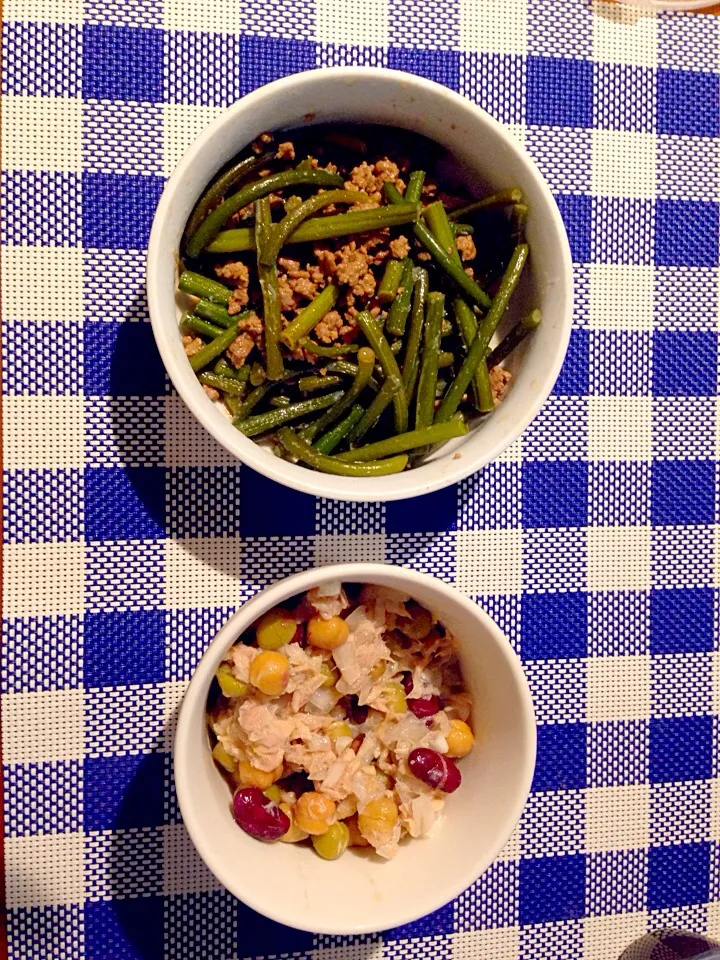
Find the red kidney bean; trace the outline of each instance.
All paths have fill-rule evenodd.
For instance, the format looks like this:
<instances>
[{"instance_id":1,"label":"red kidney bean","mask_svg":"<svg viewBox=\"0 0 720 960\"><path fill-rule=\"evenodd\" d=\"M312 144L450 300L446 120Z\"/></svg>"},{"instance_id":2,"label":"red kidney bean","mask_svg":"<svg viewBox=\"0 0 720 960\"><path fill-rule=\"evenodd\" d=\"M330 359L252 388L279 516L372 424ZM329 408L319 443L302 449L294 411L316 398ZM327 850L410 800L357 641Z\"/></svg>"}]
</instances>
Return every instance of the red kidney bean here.
<instances>
[{"instance_id":1,"label":"red kidney bean","mask_svg":"<svg viewBox=\"0 0 720 960\"><path fill-rule=\"evenodd\" d=\"M293 643L299 643L302 648L307 647L306 626L305 622L299 622L297 624L295 633L290 642Z\"/></svg>"},{"instance_id":2,"label":"red kidney bean","mask_svg":"<svg viewBox=\"0 0 720 960\"><path fill-rule=\"evenodd\" d=\"M350 695L342 698L342 704L349 719L354 723L361 726L367 719L370 708L366 705L359 705L356 695Z\"/></svg>"},{"instance_id":3,"label":"red kidney bean","mask_svg":"<svg viewBox=\"0 0 720 960\"><path fill-rule=\"evenodd\" d=\"M236 822L247 833L253 837L265 842L275 842L290 829L290 819L280 807L267 797L256 787L246 787L236 791L233 800L233 811Z\"/></svg>"},{"instance_id":4,"label":"red kidney bean","mask_svg":"<svg viewBox=\"0 0 720 960\"><path fill-rule=\"evenodd\" d=\"M402 672L398 675L404 691L407 697L413 690L414 684L412 672L408 670Z\"/></svg>"},{"instance_id":5,"label":"red kidney bean","mask_svg":"<svg viewBox=\"0 0 720 960\"><path fill-rule=\"evenodd\" d=\"M430 786L450 794L459 787L462 779L459 769L453 760L429 748L418 747L411 751L408 757L408 762L411 772L419 779Z\"/></svg>"},{"instance_id":6,"label":"red kidney bean","mask_svg":"<svg viewBox=\"0 0 720 960\"><path fill-rule=\"evenodd\" d=\"M407 708L418 718L424 718L433 716L439 712L440 708L440 703L439 699L435 694L430 696L421 698L411 698L407 700Z\"/></svg>"},{"instance_id":7,"label":"red kidney bean","mask_svg":"<svg viewBox=\"0 0 720 960\"><path fill-rule=\"evenodd\" d=\"M364 741L365 737L365 733L360 733L352 740L351 745L353 751L357 754Z\"/></svg>"}]
</instances>

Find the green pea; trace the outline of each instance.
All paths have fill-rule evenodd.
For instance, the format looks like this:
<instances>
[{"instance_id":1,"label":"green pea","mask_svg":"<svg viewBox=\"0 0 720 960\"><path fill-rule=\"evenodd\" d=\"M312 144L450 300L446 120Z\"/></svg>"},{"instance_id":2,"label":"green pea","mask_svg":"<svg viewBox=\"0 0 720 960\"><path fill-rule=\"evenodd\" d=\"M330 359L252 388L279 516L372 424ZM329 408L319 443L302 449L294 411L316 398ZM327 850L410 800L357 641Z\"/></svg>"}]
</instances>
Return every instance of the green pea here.
<instances>
[{"instance_id":1,"label":"green pea","mask_svg":"<svg viewBox=\"0 0 720 960\"><path fill-rule=\"evenodd\" d=\"M315 850L323 859L330 860L334 860L340 857L345 851L349 843L350 835L348 827L342 821L331 825L325 833L319 836L312 836L312 842Z\"/></svg>"}]
</instances>

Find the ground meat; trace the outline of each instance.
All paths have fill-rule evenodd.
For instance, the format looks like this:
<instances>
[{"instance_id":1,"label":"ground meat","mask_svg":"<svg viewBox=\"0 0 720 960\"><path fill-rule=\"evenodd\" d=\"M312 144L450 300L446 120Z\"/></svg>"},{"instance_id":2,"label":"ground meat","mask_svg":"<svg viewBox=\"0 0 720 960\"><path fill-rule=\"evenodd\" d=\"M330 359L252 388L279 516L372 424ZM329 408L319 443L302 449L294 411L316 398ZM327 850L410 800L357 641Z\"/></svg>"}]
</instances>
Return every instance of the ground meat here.
<instances>
[{"instance_id":1,"label":"ground meat","mask_svg":"<svg viewBox=\"0 0 720 960\"><path fill-rule=\"evenodd\" d=\"M499 366L495 366L489 372L489 377L494 401L497 403L501 400L505 393L512 376L510 372Z\"/></svg>"},{"instance_id":2,"label":"ground meat","mask_svg":"<svg viewBox=\"0 0 720 960\"><path fill-rule=\"evenodd\" d=\"M216 266L215 271L217 276L236 284L228 303L228 314L233 315L241 312L249 301L248 291L250 279L247 266L239 260Z\"/></svg>"},{"instance_id":3,"label":"ground meat","mask_svg":"<svg viewBox=\"0 0 720 960\"><path fill-rule=\"evenodd\" d=\"M248 333L242 332L230 345L227 350L227 356L236 368L242 367L249 354L251 353L255 345L253 337Z\"/></svg>"},{"instance_id":4,"label":"ground meat","mask_svg":"<svg viewBox=\"0 0 720 960\"><path fill-rule=\"evenodd\" d=\"M264 153L268 145L273 141L274 137L272 133L268 132L262 132L251 145L251 148L254 153L258 155Z\"/></svg>"},{"instance_id":5,"label":"ground meat","mask_svg":"<svg viewBox=\"0 0 720 960\"><path fill-rule=\"evenodd\" d=\"M316 269L312 271L301 267L299 262L288 258L279 258L278 265L285 270L285 274L279 274L279 283L283 280L281 292L281 309L297 309L298 306L296 296L310 301L318 294L318 285L325 286L325 279L323 275L318 273ZM287 308L283 304L288 304Z\"/></svg>"},{"instance_id":6,"label":"ground meat","mask_svg":"<svg viewBox=\"0 0 720 960\"><path fill-rule=\"evenodd\" d=\"M431 257L430 253L424 250L420 250L416 255L417 259L424 261L430 261Z\"/></svg>"},{"instance_id":7,"label":"ground meat","mask_svg":"<svg viewBox=\"0 0 720 960\"><path fill-rule=\"evenodd\" d=\"M308 300L312 300L317 294L317 286L307 277L300 277L290 281L290 286L296 294Z\"/></svg>"},{"instance_id":8,"label":"ground meat","mask_svg":"<svg viewBox=\"0 0 720 960\"><path fill-rule=\"evenodd\" d=\"M408 256L410 250L410 246L406 236L402 235L391 241L389 245L392 256L398 259L402 259Z\"/></svg>"},{"instance_id":9,"label":"ground meat","mask_svg":"<svg viewBox=\"0 0 720 960\"><path fill-rule=\"evenodd\" d=\"M250 315L238 323L238 331L248 333L258 344L261 340L263 335L263 325L261 320L255 313L251 313Z\"/></svg>"},{"instance_id":10,"label":"ground meat","mask_svg":"<svg viewBox=\"0 0 720 960\"><path fill-rule=\"evenodd\" d=\"M464 268L465 273L472 279L474 279L474 270L472 267L468 266Z\"/></svg>"},{"instance_id":11,"label":"ground meat","mask_svg":"<svg viewBox=\"0 0 720 960\"><path fill-rule=\"evenodd\" d=\"M372 296L375 291L376 282L373 274L370 270L371 259L366 250L358 248L356 241L352 241L342 247L336 255L336 274L339 281L350 286L352 293L357 296Z\"/></svg>"},{"instance_id":12,"label":"ground meat","mask_svg":"<svg viewBox=\"0 0 720 960\"><path fill-rule=\"evenodd\" d=\"M214 401L219 399L220 395L219 391L212 387L206 384L202 384L203 388L206 394L210 399Z\"/></svg>"},{"instance_id":13,"label":"ground meat","mask_svg":"<svg viewBox=\"0 0 720 960\"><path fill-rule=\"evenodd\" d=\"M278 144L277 158L285 160L295 160L295 149L293 143L289 141Z\"/></svg>"},{"instance_id":14,"label":"ground meat","mask_svg":"<svg viewBox=\"0 0 720 960\"><path fill-rule=\"evenodd\" d=\"M204 344L201 338L190 335L184 335L182 338L182 342L187 356L191 357L199 352L203 348Z\"/></svg>"},{"instance_id":15,"label":"ground meat","mask_svg":"<svg viewBox=\"0 0 720 960\"><path fill-rule=\"evenodd\" d=\"M330 343L338 339L344 326L343 319L338 311L332 310L325 315L315 328L315 334L320 342Z\"/></svg>"},{"instance_id":16,"label":"ground meat","mask_svg":"<svg viewBox=\"0 0 720 960\"><path fill-rule=\"evenodd\" d=\"M286 274L279 274L278 279L278 286L280 301L280 308L282 312L288 312L297 309L297 304L294 292L290 284L290 280Z\"/></svg>"},{"instance_id":17,"label":"ground meat","mask_svg":"<svg viewBox=\"0 0 720 960\"><path fill-rule=\"evenodd\" d=\"M321 169L333 173L337 173L338 169L336 165L332 162L328 162L324 167L321 167L318 159L313 157L314 158L309 158L313 169Z\"/></svg>"},{"instance_id":18,"label":"ground meat","mask_svg":"<svg viewBox=\"0 0 720 960\"><path fill-rule=\"evenodd\" d=\"M473 239L471 235L461 235L456 238L456 244L462 260L467 261L475 259L477 252Z\"/></svg>"},{"instance_id":19,"label":"ground meat","mask_svg":"<svg viewBox=\"0 0 720 960\"><path fill-rule=\"evenodd\" d=\"M365 192L378 205L382 198L382 185L386 182L393 183L402 194L406 186L399 176L400 172L397 164L387 158L383 158L372 165L364 161L352 169L349 180L345 182L345 189Z\"/></svg>"}]
</instances>

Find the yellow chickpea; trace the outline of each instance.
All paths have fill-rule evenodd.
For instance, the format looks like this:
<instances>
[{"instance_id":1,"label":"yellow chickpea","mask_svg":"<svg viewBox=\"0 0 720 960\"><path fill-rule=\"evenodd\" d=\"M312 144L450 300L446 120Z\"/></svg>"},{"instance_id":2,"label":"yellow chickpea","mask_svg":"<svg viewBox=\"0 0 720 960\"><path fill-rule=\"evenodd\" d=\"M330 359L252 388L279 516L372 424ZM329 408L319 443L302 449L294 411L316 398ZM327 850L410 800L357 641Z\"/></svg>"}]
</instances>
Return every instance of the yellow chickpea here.
<instances>
[{"instance_id":1,"label":"yellow chickpea","mask_svg":"<svg viewBox=\"0 0 720 960\"><path fill-rule=\"evenodd\" d=\"M407 710L407 702L404 689L398 681L391 681L384 687L385 695L385 701L389 713L401 714Z\"/></svg>"},{"instance_id":2,"label":"yellow chickpea","mask_svg":"<svg viewBox=\"0 0 720 960\"><path fill-rule=\"evenodd\" d=\"M319 617L315 617L309 620L307 626L307 639L311 646L326 650L333 650L345 643L349 635L349 628L347 624L342 618L335 616L326 620Z\"/></svg>"},{"instance_id":3,"label":"yellow chickpea","mask_svg":"<svg viewBox=\"0 0 720 960\"><path fill-rule=\"evenodd\" d=\"M335 747L339 739L344 738L352 738L353 734L352 730L348 723L344 721L337 721L328 726L327 733Z\"/></svg>"},{"instance_id":4,"label":"yellow chickpea","mask_svg":"<svg viewBox=\"0 0 720 960\"><path fill-rule=\"evenodd\" d=\"M370 801L358 818L358 826L361 833L373 846L378 846L389 839L397 822L399 815L398 807L393 800L387 797L381 797Z\"/></svg>"},{"instance_id":5,"label":"yellow chickpea","mask_svg":"<svg viewBox=\"0 0 720 960\"><path fill-rule=\"evenodd\" d=\"M322 685L323 688L332 688L336 683L340 676L340 674L336 667L331 662L323 661L320 668L320 671L324 678Z\"/></svg>"},{"instance_id":6,"label":"yellow chickpea","mask_svg":"<svg viewBox=\"0 0 720 960\"><path fill-rule=\"evenodd\" d=\"M279 787L275 783L263 791L266 797L267 797L277 804L280 804L282 793Z\"/></svg>"},{"instance_id":7,"label":"yellow chickpea","mask_svg":"<svg viewBox=\"0 0 720 960\"><path fill-rule=\"evenodd\" d=\"M230 755L225 749L220 742L217 742L212 751L213 758L227 771L231 773L235 770L236 766L235 758Z\"/></svg>"},{"instance_id":8,"label":"yellow chickpea","mask_svg":"<svg viewBox=\"0 0 720 960\"><path fill-rule=\"evenodd\" d=\"M240 786L247 787L252 786L257 787L262 790L266 790L270 787L282 776L283 770L282 764L271 771L264 771L257 768L246 762L239 762L235 775L236 779Z\"/></svg>"},{"instance_id":9,"label":"yellow chickpea","mask_svg":"<svg viewBox=\"0 0 720 960\"><path fill-rule=\"evenodd\" d=\"M289 661L285 655L275 651L264 651L251 662L249 671L251 684L267 696L278 696L284 693L289 681Z\"/></svg>"},{"instance_id":10,"label":"yellow chickpea","mask_svg":"<svg viewBox=\"0 0 720 960\"><path fill-rule=\"evenodd\" d=\"M385 670L385 662L381 660L371 668L369 675L372 680L378 680L383 674Z\"/></svg>"},{"instance_id":11,"label":"yellow chickpea","mask_svg":"<svg viewBox=\"0 0 720 960\"><path fill-rule=\"evenodd\" d=\"M448 747L447 756L454 758L460 758L464 757L470 753L474 745L474 736L471 729L467 723L459 719L455 718L450 721L450 728L446 736Z\"/></svg>"},{"instance_id":12,"label":"yellow chickpea","mask_svg":"<svg viewBox=\"0 0 720 960\"><path fill-rule=\"evenodd\" d=\"M336 805L334 801L320 793L311 790L299 797L294 808L294 821L301 830L308 834L316 836L325 833L331 824L335 814Z\"/></svg>"},{"instance_id":13,"label":"yellow chickpea","mask_svg":"<svg viewBox=\"0 0 720 960\"><path fill-rule=\"evenodd\" d=\"M280 839L281 842L290 843L294 843L299 842L307 838L308 834L297 826L291 805L282 801L279 806L286 814L290 820L291 825L289 829Z\"/></svg>"},{"instance_id":14,"label":"yellow chickpea","mask_svg":"<svg viewBox=\"0 0 720 960\"><path fill-rule=\"evenodd\" d=\"M229 698L245 696L249 693L251 688L250 684L236 678L229 663L222 663L216 672L216 678L220 686L223 695Z\"/></svg>"}]
</instances>

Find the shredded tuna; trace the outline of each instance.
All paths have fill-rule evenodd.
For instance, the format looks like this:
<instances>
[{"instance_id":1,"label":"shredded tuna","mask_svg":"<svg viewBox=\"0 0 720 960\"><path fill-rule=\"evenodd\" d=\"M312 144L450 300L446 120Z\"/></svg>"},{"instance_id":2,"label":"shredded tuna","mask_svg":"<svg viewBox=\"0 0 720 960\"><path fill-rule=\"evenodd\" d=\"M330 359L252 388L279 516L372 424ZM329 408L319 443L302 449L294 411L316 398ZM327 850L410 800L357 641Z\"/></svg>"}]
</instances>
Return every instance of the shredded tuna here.
<instances>
[{"instance_id":1,"label":"shredded tuna","mask_svg":"<svg viewBox=\"0 0 720 960\"><path fill-rule=\"evenodd\" d=\"M342 614L349 604L347 596L341 584L338 581L338 589L328 592L321 588L317 587L310 590L307 595L307 600L314 610L318 614L324 619L329 619Z\"/></svg>"},{"instance_id":2,"label":"shredded tuna","mask_svg":"<svg viewBox=\"0 0 720 960\"><path fill-rule=\"evenodd\" d=\"M467 261L475 259L477 252L473 239L471 235L461 235L456 238L456 245L460 254L462 261Z\"/></svg>"}]
</instances>

